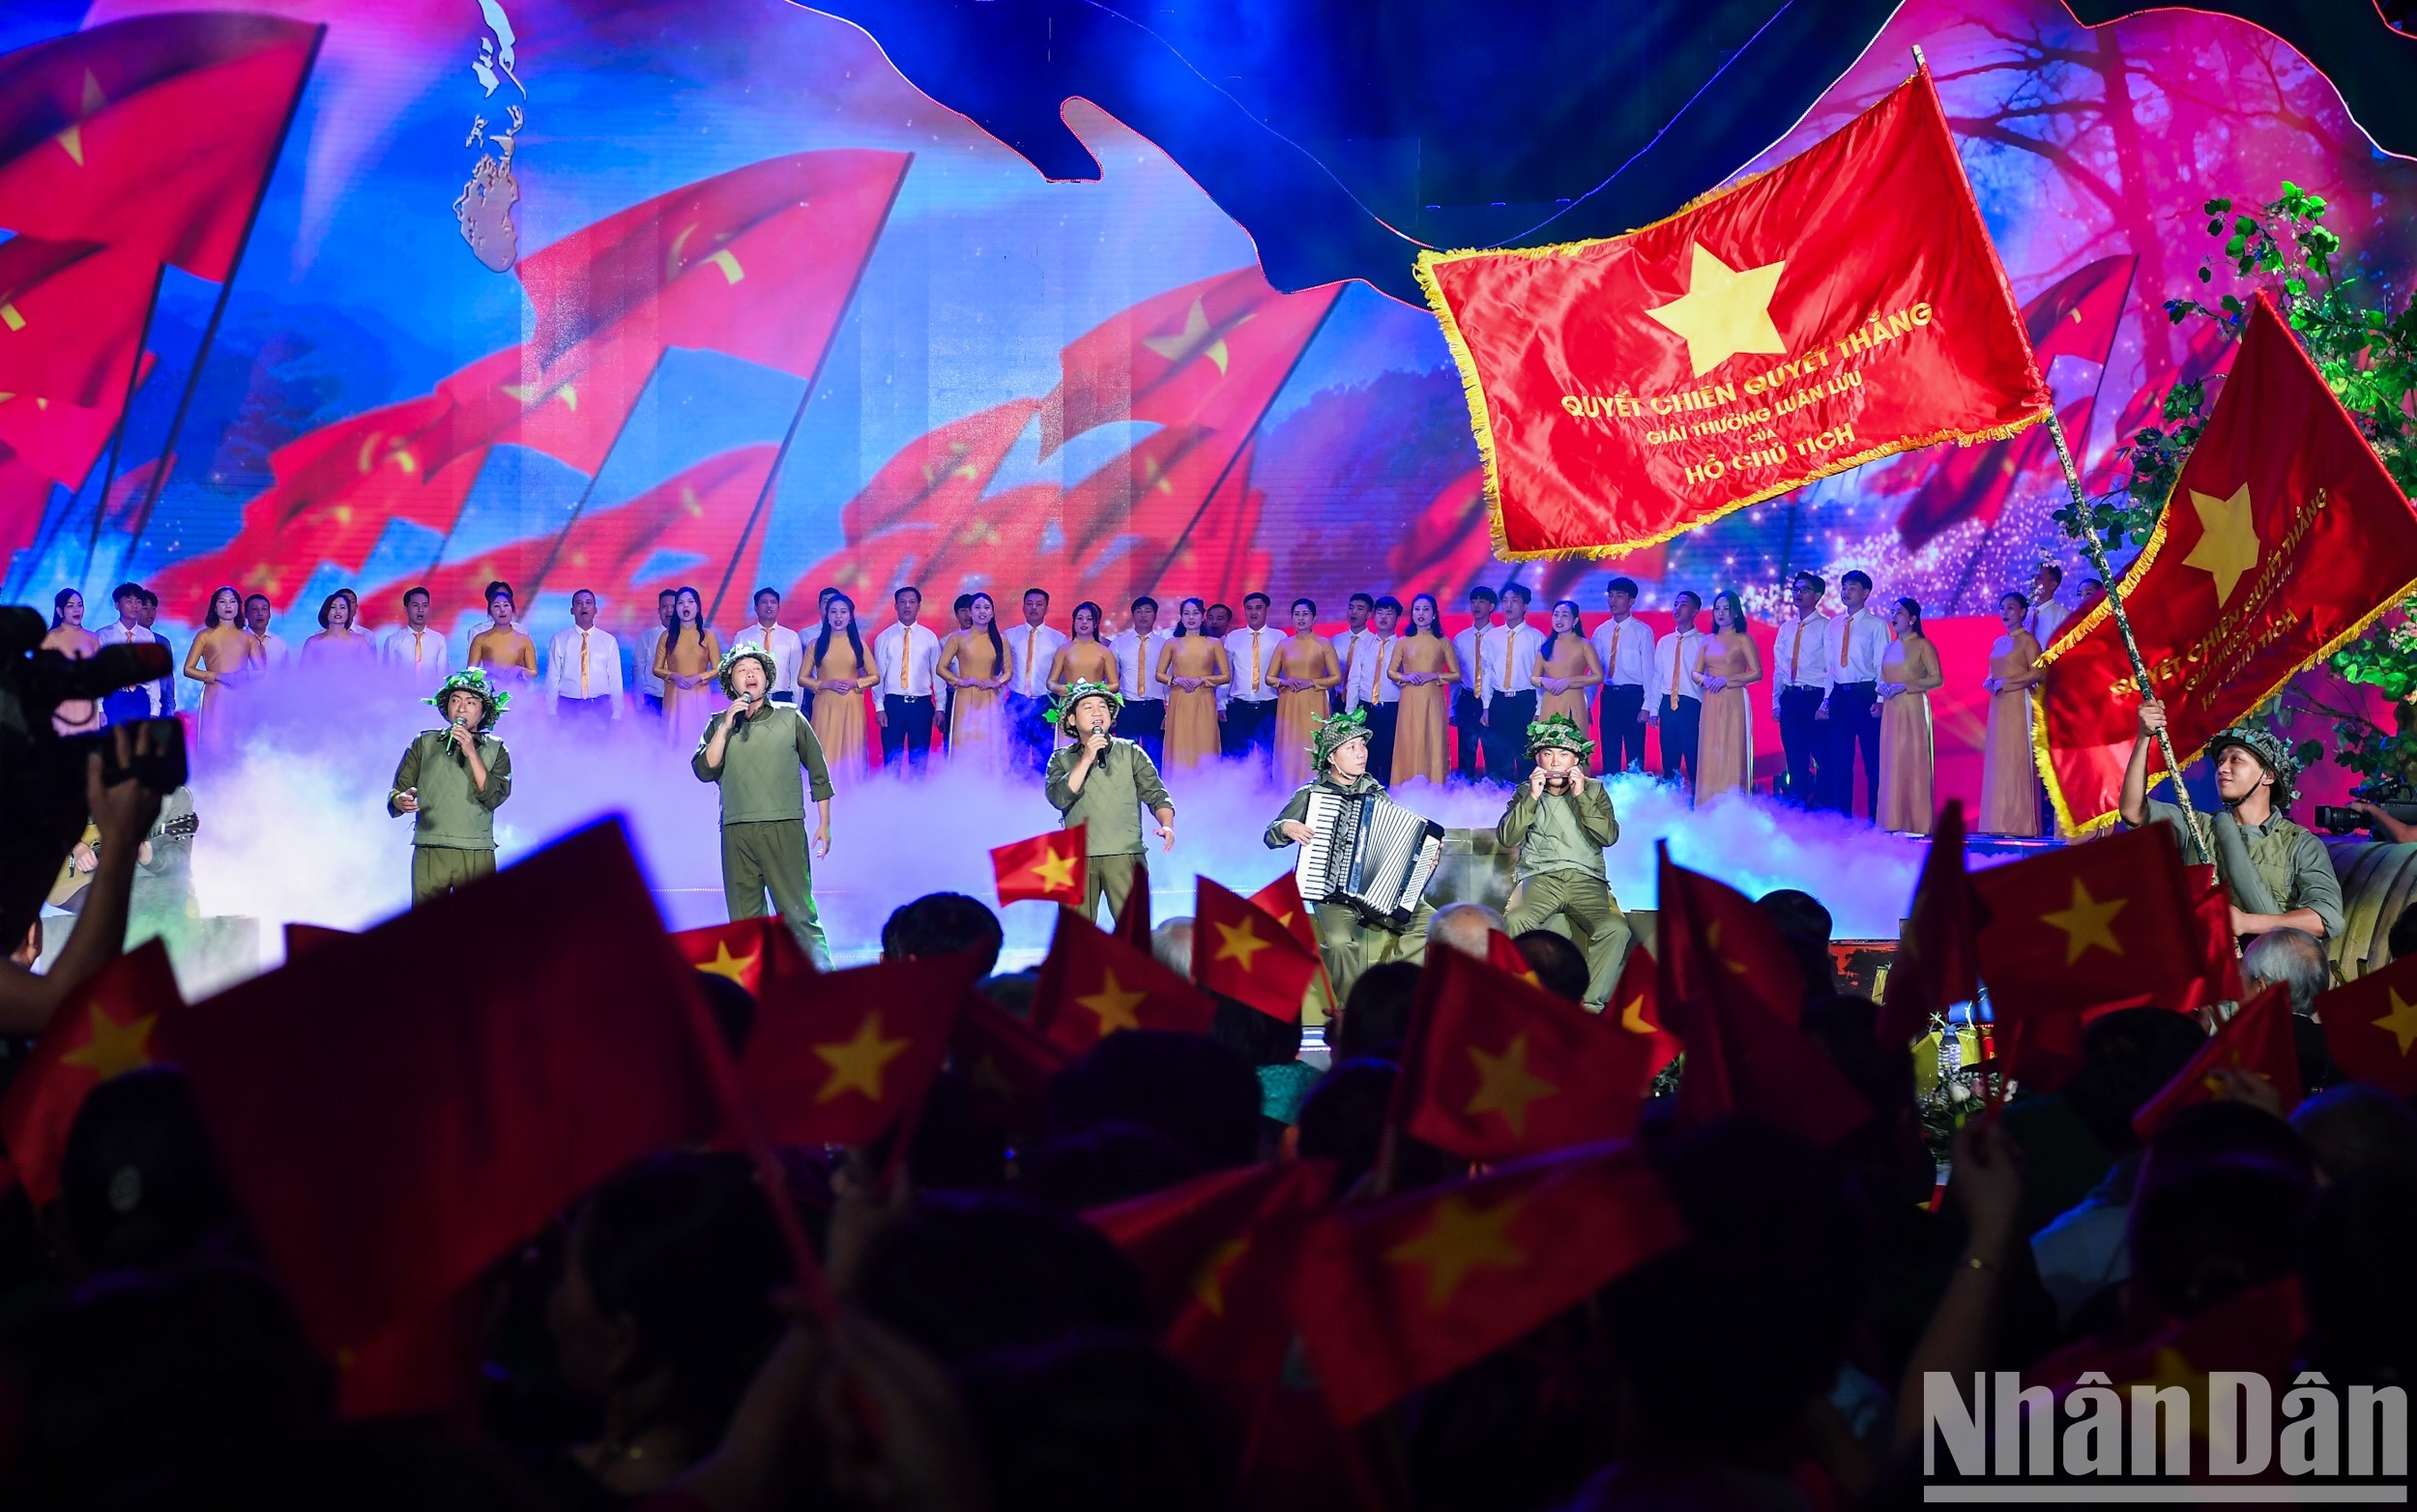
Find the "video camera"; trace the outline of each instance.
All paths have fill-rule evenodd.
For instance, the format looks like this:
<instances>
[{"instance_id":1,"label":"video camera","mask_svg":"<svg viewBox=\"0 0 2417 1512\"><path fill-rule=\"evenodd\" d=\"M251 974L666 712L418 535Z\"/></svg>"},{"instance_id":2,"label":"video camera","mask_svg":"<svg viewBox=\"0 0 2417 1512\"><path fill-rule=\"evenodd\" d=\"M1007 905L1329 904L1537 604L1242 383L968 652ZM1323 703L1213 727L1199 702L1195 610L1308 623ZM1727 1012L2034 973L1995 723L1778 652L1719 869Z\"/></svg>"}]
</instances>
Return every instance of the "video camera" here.
<instances>
[{"instance_id":1,"label":"video camera","mask_svg":"<svg viewBox=\"0 0 2417 1512\"><path fill-rule=\"evenodd\" d=\"M2365 783L2351 795L2358 801L2370 803L2401 824L2417 825L2417 794L2412 794L2405 784L2396 781ZM2315 810L2315 828L2334 834L2355 834L2372 829L2374 821L2357 809L2344 805L2317 805Z\"/></svg>"},{"instance_id":2,"label":"video camera","mask_svg":"<svg viewBox=\"0 0 2417 1512\"><path fill-rule=\"evenodd\" d=\"M0 606L0 939L12 946L27 933L65 858L88 823L87 768L93 752L102 753L106 783L132 779L163 794L187 781L187 765L181 726L173 719L150 720L149 751L121 765L113 733L59 736L52 718L62 702L101 699L110 692L166 677L172 668L165 648L157 644L107 646L81 659L42 647L47 624L33 608Z\"/></svg>"}]
</instances>

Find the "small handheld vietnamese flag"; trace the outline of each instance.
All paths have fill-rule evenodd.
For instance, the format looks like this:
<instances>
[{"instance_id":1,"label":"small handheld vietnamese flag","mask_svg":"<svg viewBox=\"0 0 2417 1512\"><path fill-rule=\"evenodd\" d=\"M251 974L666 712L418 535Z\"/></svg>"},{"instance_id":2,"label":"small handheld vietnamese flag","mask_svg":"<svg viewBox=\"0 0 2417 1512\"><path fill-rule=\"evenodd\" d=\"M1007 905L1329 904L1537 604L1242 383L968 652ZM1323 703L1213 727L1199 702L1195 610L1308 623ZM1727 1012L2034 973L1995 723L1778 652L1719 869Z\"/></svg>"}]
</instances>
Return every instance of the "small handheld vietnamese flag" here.
<instances>
[{"instance_id":1,"label":"small handheld vietnamese flag","mask_svg":"<svg viewBox=\"0 0 2417 1512\"><path fill-rule=\"evenodd\" d=\"M1191 974L1201 988L1230 997L1283 1022L1298 1022L1304 995L1322 966L1314 947L1306 947L1257 906L1204 875L1197 880Z\"/></svg>"},{"instance_id":2,"label":"small handheld vietnamese flag","mask_svg":"<svg viewBox=\"0 0 2417 1512\"><path fill-rule=\"evenodd\" d=\"M979 1115L1013 1131L1039 1130L1047 1124L1046 1091L1050 1078L1073 1061L1071 1053L976 993L962 1003L949 1034L950 1064L964 1077L973 1103Z\"/></svg>"},{"instance_id":3,"label":"small handheld vietnamese flag","mask_svg":"<svg viewBox=\"0 0 2417 1512\"><path fill-rule=\"evenodd\" d=\"M843 971L778 976L766 995L737 1067L768 1140L784 1145L863 1145L872 1143L917 1109L944 1059L952 1023L975 978L976 965L969 955L880 963Z\"/></svg>"},{"instance_id":4,"label":"small handheld vietnamese flag","mask_svg":"<svg viewBox=\"0 0 2417 1512\"><path fill-rule=\"evenodd\" d=\"M1131 885L1123 908L1115 915L1115 934L1139 949L1147 950L1151 947L1152 924L1149 878L1146 859L1136 856Z\"/></svg>"},{"instance_id":5,"label":"small handheld vietnamese flag","mask_svg":"<svg viewBox=\"0 0 2417 1512\"><path fill-rule=\"evenodd\" d=\"M153 1035L162 1016L184 1008L163 943L156 939L104 964L62 1002L0 1102L0 1141L37 1208L58 1197L60 1164L74 1117L93 1089L122 1074L156 1063Z\"/></svg>"},{"instance_id":6,"label":"small handheld vietnamese flag","mask_svg":"<svg viewBox=\"0 0 2417 1512\"><path fill-rule=\"evenodd\" d=\"M2408 956L2318 997L2314 1005L2331 1057L2348 1076L2403 1097L2417 1094L2417 956Z\"/></svg>"},{"instance_id":7,"label":"small handheld vietnamese flag","mask_svg":"<svg viewBox=\"0 0 2417 1512\"><path fill-rule=\"evenodd\" d=\"M794 937L775 917L763 916L675 932L669 937L676 951L696 970L727 978L760 996L781 941L785 940L799 962L804 962L803 952L795 948Z\"/></svg>"},{"instance_id":8,"label":"small handheld vietnamese flag","mask_svg":"<svg viewBox=\"0 0 2417 1512\"><path fill-rule=\"evenodd\" d=\"M1320 948L1313 918L1300 894L1296 872L1288 868L1251 896L1247 901L1267 914L1304 946L1315 954Z\"/></svg>"},{"instance_id":9,"label":"small handheld vietnamese flag","mask_svg":"<svg viewBox=\"0 0 2417 1512\"><path fill-rule=\"evenodd\" d=\"M1628 1134L1636 1125L1653 1042L1488 963L1447 948L1433 952L1421 974L1396 1094L1405 1133L1472 1161L1500 1161Z\"/></svg>"},{"instance_id":10,"label":"small handheld vietnamese flag","mask_svg":"<svg viewBox=\"0 0 2417 1512\"><path fill-rule=\"evenodd\" d=\"M1541 984L1536 972L1509 935L1501 930L1489 929L1487 937L1487 963L1508 975L1532 986Z\"/></svg>"},{"instance_id":11,"label":"small handheld vietnamese flag","mask_svg":"<svg viewBox=\"0 0 2417 1512\"><path fill-rule=\"evenodd\" d=\"M1001 906L1022 900L1053 902L1080 911L1087 897L1087 830L1078 825L992 849L991 854Z\"/></svg>"},{"instance_id":12,"label":"small handheld vietnamese flag","mask_svg":"<svg viewBox=\"0 0 2417 1512\"><path fill-rule=\"evenodd\" d=\"M2133 1129L2144 1141L2152 1138L2167 1119L2184 1108L2222 1099L2226 1094L2217 1073L2226 1070L2245 1071L2270 1082L2281 1096L2286 1116L2301 1100L2301 1088L2286 987L2276 983L2241 1006L2173 1078L2133 1115Z\"/></svg>"},{"instance_id":13,"label":"small handheld vietnamese flag","mask_svg":"<svg viewBox=\"0 0 2417 1512\"><path fill-rule=\"evenodd\" d=\"M1657 965L1651 952L1642 944L1632 944L1607 1007L1606 1016L1615 1019L1624 1032L1645 1037L1649 1041L1641 1091L1649 1090L1653 1081L1681 1053L1682 1045L1676 1036L1664 1028L1656 995Z\"/></svg>"},{"instance_id":14,"label":"small handheld vietnamese flag","mask_svg":"<svg viewBox=\"0 0 2417 1512\"><path fill-rule=\"evenodd\" d=\"M1034 1020L1043 1036L1078 1056L1117 1030L1148 1029L1208 1033L1215 1015L1214 1003L1191 984L1148 954L1102 931L1073 911L1059 915L1050 953L1044 958L1034 1001Z\"/></svg>"}]
</instances>

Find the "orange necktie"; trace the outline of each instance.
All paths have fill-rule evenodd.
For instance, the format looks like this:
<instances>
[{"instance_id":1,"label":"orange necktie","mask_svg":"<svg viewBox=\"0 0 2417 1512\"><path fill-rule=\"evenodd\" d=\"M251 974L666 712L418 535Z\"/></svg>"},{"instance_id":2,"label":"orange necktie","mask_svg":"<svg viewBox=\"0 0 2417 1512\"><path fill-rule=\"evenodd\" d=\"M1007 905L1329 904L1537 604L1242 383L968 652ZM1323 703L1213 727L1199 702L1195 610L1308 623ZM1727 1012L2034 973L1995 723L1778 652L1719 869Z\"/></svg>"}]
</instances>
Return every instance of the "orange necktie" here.
<instances>
[{"instance_id":1,"label":"orange necktie","mask_svg":"<svg viewBox=\"0 0 2417 1512\"><path fill-rule=\"evenodd\" d=\"M1683 644L1683 631L1674 634L1670 684L1672 689L1669 699L1670 710L1675 711L1679 706L1679 695L1677 691L1680 654Z\"/></svg>"},{"instance_id":2,"label":"orange necktie","mask_svg":"<svg viewBox=\"0 0 2417 1512\"><path fill-rule=\"evenodd\" d=\"M1347 705L1354 695L1352 672L1355 658L1356 645L1360 632L1354 631L1349 640L1342 669L1342 692Z\"/></svg>"},{"instance_id":3,"label":"orange necktie","mask_svg":"<svg viewBox=\"0 0 2417 1512\"><path fill-rule=\"evenodd\" d=\"M1616 678L1617 653L1624 625L1618 621L1614 621L1614 637L1609 650L1608 664L1604 670L1605 681L1608 685Z\"/></svg>"},{"instance_id":4,"label":"orange necktie","mask_svg":"<svg viewBox=\"0 0 2417 1512\"><path fill-rule=\"evenodd\" d=\"M1260 651L1260 630L1254 628L1251 632L1251 648L1253 671L1251 688L1254 693L1262 690L1261 677L1262 665Z\"/></svg>"},{"instance_id":5,"label":"orange necktie","mask_svg":"<svg viewBox=\"0 0 2417 1512\"><path fill-rule=\"evenodd\" d=\"M589 632L583 628L580 645L580 686L579 697L584 701L589 695Z\"/></svg>"},{"instance_id":6,"label":"orange necktie","mask_svg":"<svg viewBox=\"0 0 2417 1512\"><path fill-rule=\"evenodd\" d=\"M1806 622L1800 618L1796 636L1791 645L1791 662L1789 673L1789 681L1791 684L1796 682L1801 649L1801 638L1805 628Z\"/></svg>"},{"instance_id":7,"label":"orange necktie","mask_svg":"<svg viewBox=\"0 0 2417 1512\"><path fill-rule=\"evenodd\" d=\"M424 632L420 630L414 630L414 661L415 671L419 670L422 663L422 644Z\"/></svg>"},{"instance_id":8,"label":"orange necktie","mask_svg":"<svg viewBox=\"0 0 2417 1512\"><path fill-rule=\"evenodd\" d=\"M1841 646L1838 665L1842 670L1849 666L1849 654L1850 648L1853 612L1849 613L1840 621L1841 636Z\"/></svg>"},{"instance_id":9,"label":"orange necktie","mask_svg":"<svg viewBox=\"0 0 2417 1512\"><path fill-rule=\"evenodd\" d=\"M1024 678L1025 689L1029 695L1031 682L1030 671L1034 646L1037 626L1028 625L1027 644L1024 656Z\"/></svg>"}]
</instances>

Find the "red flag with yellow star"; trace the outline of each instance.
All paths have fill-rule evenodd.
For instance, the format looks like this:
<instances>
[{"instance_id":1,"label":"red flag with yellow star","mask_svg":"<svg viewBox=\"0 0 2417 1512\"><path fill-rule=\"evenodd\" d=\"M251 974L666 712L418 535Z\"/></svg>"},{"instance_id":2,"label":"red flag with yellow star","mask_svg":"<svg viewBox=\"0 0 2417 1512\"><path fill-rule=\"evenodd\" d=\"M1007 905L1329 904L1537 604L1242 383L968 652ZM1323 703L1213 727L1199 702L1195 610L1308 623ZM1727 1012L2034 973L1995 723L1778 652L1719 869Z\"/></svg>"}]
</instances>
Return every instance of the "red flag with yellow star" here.
<instances>
[{"instance_id":1,"label":"red flag with yellow star","mask_svg":"<svg viewBox=\"0 0 2417 1512\"><path fill-rule=\"evenodd\" d=\"M1656 997L1666 1024L1684 1042L1685 1061L1678 1087L1677 1120L1689 1128L1733 1114L1749 1116L1823 1149L1833 1145L1872 1117L1873 1111L1828 1056L1799 1030L1803 975L1769 918L1746 895L1672 863L1663 844L1659 860L1660 959Z\"/></svg>"},{"instance_id":2,"label":"red flag with yellow star","mask_svg":"<svg viewBox=\"0 0 2417 1512\"><path fill-rule=\"evenodd\" d=\"M2180 759L2192 763L2215 734L2235 723L2417 588L2417 512L2278 313L2261 294L2252 306L2232 364L2152 534L2118 587ZM2035 691L2034 744L2060 818L2073 829L2112 823L2141 703L2118 631L2104 602L2064 628L2044 661L2048 676ZM2151 779L2162 776L2162 756L2151 749Z\"/></svg>"},{"instance_id":3,"label":"red flag with yellow star","mask_svg":"<svg viewBox=\"0 0 2417 1512\"><path fill-rule=\"evenodd\" d=\"M2332 1058L2350 1078L2402 1096L2417 1095L2417 956L2404 957L2319 997L2314 1006Z\"/></svg>"},{"instance_id":4,"label":"red flag with yellow star","mask_svg":"<svg viewBox=\"0 0 2417 1512\"><path fill-rule=\"evenodd\" d=\"M1486 470L1497 554L1509 560L1632 551L1873 458L1948 440L1969 443L2004 437L2045 417L2050 399L1926 69L1818 145L1653 225L1616 238L1550 247L1419 254L1418 272L1460 368Z\"/></svg>"},{"instance_id":5,"label":"red flag with yellow star","mask_svg":"<svg viewBox=\"0 0 2417 1512\"><path fill-rule=\"evenodd\" d=\"M159 268L141 256L85 242L54 242L21 234L0 245L0 392L41 397L56 403L114 410L121 405L134 364Z\"/></svg>"},{"instance_id":6,"label":"red flag with yellow star","mask_svg":"<svg viewBox=\"0 0 2417 1512\"><path fill-rule=\"evenodd\" d=\"M1504 1160L1628 1134L1636 1126L1653 1039L1622 1030L1616 1018L1589 1013L1488 962L1447 948L1432 952L1421 976L1396 1094L1403 1131L1448 1152L1477 1161Z\"/></svg>"},{"instance_id":7,"label":"red flag with yellow star","mask_svg":"<svg viewBox=\"0 0 2417 1512\"><path fill-rule=\"evenodd\" d=\"M2072 1012L2172 990L2206 969L2203 930L2194 907L2192 891L2169 826L2157 825L2049 852L1972 875L1971 887L1988 916L1978 934L1979 970L2000 1022L2033 1007Z\"/></svg>"},{"instance_id":8,"label":"red flag with yellow star","mask_svg":"<svg viewBox=\"0 0 2417 1512\"><path fill-rule=\"evenodd\" d=\"M1331 1162L1311 1160L1248 1166L1208 1174L1161 1191L1085 1213L1084 1220L1118 1245L1138 1270L1160 1341L1179 1359L1208 1378L1246 1384L1271 1383L1281 1368L1294 1332L1286 1297L1297 1255L1313 1222L1330 1207Z\"/></svg>"},{"instance_id":9,"label":"red flag with yellow star","mask_svg":"<svg viewBox=\"0 0 2417 1512\"><path fill-rule=\"evenodd\" d=\"M1649 1090L1652 1082L1680 1054L1683 1047L1677 1037L1663 1027L1656 993L1657 966L1653 954L1640 942L1631 945L1606 1010L1607 1016L1616 1020L1623 1032L1645 1038L1648 1042L1640 1092Z\"/></svg>"},{"instance_id":10,"label":"red flag with yellow star","mask_svg":"<svg viewBox=\"0 0 2417 1512\"><path fill-rule=\"evenodd\" d=\"M12 1165L37 1208L57 1197L60 1163L74 1117L92 1089L121 1074L155 1063L153 1036L162 1015L185 1007L163 944L156 939L107 963L63 1001L0 1102L0 1136Z\"/></svg>"},{"instance_id":11,"label":"red flag with yellow star","mask_svg":"<svg viewBox=\"0 0 2417 1512\"><path fill-rule=\"evenodd\" d=\"M1073 1054L976 993L963 1002L950 1032L949 1061L963 1078L978 1115L1013 1131L1038 1130L1046 1126L1046 1090L1053 1075L1072 1062Z\"/></svg>"},{"instance_id":12,"label":"red flag with yellow star","mask_svg":"<svg viewBox=\"0 0 2417 1512\"><path fill-rule=\"evenodd\" d=\"M1318 1378L1340 1421L1355 1424L1408 1393L1510 1343L1593 1292L1686 1239L1685 1224L1641 1151L1629 1141L1575 1149L1503 1167L1472 1179L1369 1205L1339 1209L1317 1225L1303 1250L1293 1290L1294 1315Z\"/></svg>"},{"instance_id":13,"label":"red flag with yellow star","mask_svg":"<svg viewBox=\"0 0 2417 1512\"><path fill-rule=\"evenodd\" d=\"M1042 965L1034 1000L1034 1026L1053 1042L1078 1056L1117 1030L1145 1029L1207 1033L1214 1018L1215 1006L1203 993L1150 955L1106 933L1075 912L1059 914L1051 948Z\"/></svg>"},{"instance_id":14,"label":"red flag with yellow star","mask_svg":"<svg viewBox=\"0 0 2417 1512\"><path fill-rule=\"evenodd\" d=\"M1266 914L1310 951L1319 952L1320 946L1311 913L1300 895L1296 872L1288 867L1269 883L1249 897L1247 901Z\"/></svg>"},{"instance_id":15,"label":"red flag with yellow star","mask_svg":"<svg viewBox=\"0 0 2417 1512\"><path fill-rule=\"evenodd\" d=\"M1140 949L1150 949L1152 934L1151 905L1146 857L1136 857L1131 884L1124 906L1114 917L1115 933L1119 938Z\"/></svg>"},{"instance_id":16,"label":"red flag with yellow star","mask_svg":"<svg viewBox=\"0 0 2417 1512\"><path fill-rule=\"evenodd\" d=\"M1003 905L1025 900L1055 902L1079 912L1087 896L1087 833L1084 827L1077 825L991 849L999 901Z\"/></svg>"},{"instance_id":17,"label":"red flag with yellow star","mask_svg":"<svg viewBox=\"0 0 2417 1512\"><path fill-rule=\"evenodd\" d=\"M760 996L770 975L811 974L813 966L778 916L768 916L675 932L669 938L680 956L698 971L723 976Z\"/></svg>"},{"instance_id":18,"label":"red flag with yellow star","mask_svg":"<svg viewBox=\"0 0 2417 1512\"><path fill-rule=\"evenodd\" d=\"M2169 1083L2137 1110L2131 1122L2142 1141L2150 1140L2168 1119L2184 1108L2222 1099L2227 1094L2217 1073L2229 1070L2257 1076L2271 1084L2281 1098L2286 1115L2300 1101L2302 1094L2287 989L2277 983L2241 1005Z\"/></svg>"},{"instance_id":19,"label":"red flag with yellow star","mask_svg":"<svg viewBox=\"0 0 2417 1512\"><path fill-rule=\"evenodd\" d=\"M1197 881L1192 957L1193 979L1205 990L1222 994L1285 1022L1298 1022L1305 994L1323 967L1315 946L1307 947L1257 906L1204 875Z\"/></svg>"},{"instance_id":20,"label":"red flag with yellow star","mask_svg":"<svg viewBox=\"0 0 2417 1512\"><path fill-rule=\"evenodd\" d=\"M872 1143L917 1108L946 1052L950 1029L976 973L972 959L960 956L882 963L837 972L776 975L769 986L738 1064L741 1080L771 1142L789 1145L860 1145Z\"/></svg>"}]
</instances>

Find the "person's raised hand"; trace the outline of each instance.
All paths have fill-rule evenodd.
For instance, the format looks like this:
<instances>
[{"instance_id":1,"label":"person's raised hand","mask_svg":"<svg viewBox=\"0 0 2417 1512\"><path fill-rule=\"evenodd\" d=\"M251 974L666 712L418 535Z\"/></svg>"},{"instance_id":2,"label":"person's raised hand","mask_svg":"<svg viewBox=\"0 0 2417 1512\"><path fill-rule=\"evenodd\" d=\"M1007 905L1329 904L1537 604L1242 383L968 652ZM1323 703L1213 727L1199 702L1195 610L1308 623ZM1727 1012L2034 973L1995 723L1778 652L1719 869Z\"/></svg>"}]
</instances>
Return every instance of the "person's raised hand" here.
<instances>
[{"instance_id":1,"label":"person's raised hand","mask_svg":"<svg viewBox=\"0 0 2417 1512\"><path fill-rule=\"evenodd\" d=\"M2151 736L2166 729L2168 723L2167 711L2162 701L2154 698L2142 700L2138 712L2139 727L2143 736Z\"/></svg>"},{"instance_id":2,"label":"person's raised hand","mask_svg":"<svg viewBox=\"0 0 2417 1512\"><path fill-rule=\"evenodd\" d=\"M2012 1240L2024 1186L2019 1146L1998 1119L1993 1117L1967 1122L1954 1137L1949 1189L1966 1218L1973 1255L1995 1263Z\"/></svg>"}]
</instances>

